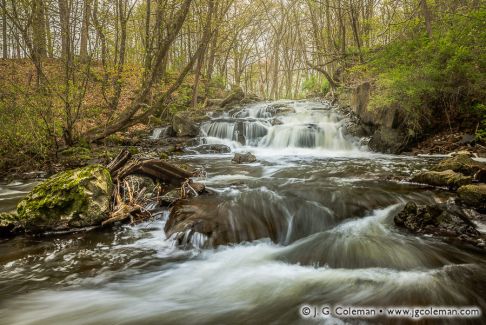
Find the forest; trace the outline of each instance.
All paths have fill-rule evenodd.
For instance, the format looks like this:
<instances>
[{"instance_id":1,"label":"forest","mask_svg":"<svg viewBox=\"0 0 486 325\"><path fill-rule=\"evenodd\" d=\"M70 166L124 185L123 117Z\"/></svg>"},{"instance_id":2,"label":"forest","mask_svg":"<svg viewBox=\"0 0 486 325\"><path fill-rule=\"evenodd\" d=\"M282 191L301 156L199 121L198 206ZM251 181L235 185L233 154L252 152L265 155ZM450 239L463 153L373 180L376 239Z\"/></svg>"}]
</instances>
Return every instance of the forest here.
<instances>
[{"instance_id":1,"label":"forest","mask_svg":"<svg viewBox=\"0 0 486 325\"><path fill-rule=\"evenodd\" d=\"M24 165L44 164L67 148L105 142L120 132L169 120L178 111L203 110L211 99L224 97L235 88L263 99L295 99L317 96L334 98L365 81L371 81L374 93L370 101L370 107L396 106L404 113L408 134L415 139L423 138L424 130L440 131L460 124L484 142L485 135L485 71L486 15L484 5L480 0L271 0L173 0L1 0L2 14L0 101L0 116L3 127L0 131L0 168L4 171Z\"/></svg>"}]
</instances>

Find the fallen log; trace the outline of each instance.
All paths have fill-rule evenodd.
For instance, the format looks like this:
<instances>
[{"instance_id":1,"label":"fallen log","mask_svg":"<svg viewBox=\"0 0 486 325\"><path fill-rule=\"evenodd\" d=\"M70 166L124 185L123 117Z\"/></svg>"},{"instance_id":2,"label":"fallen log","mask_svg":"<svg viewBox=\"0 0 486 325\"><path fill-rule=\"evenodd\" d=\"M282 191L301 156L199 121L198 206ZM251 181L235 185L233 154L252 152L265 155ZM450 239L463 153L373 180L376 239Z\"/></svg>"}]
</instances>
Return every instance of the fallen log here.
<instances>
[{"instance_id":1,"label":"fallen log","mask_svg":"<svg viewBox=\"0 0 486 325\"><path fill-rule=\"evenodd\" d=\"M115 172L115 178L122 180L128 175L135 174L147 176L164 182L165 183L175 185L179 185L187 179L193 176L190 172L159 159L151 159L149 160L135 160L127 163Z\"/></svg>"}]
</instances>

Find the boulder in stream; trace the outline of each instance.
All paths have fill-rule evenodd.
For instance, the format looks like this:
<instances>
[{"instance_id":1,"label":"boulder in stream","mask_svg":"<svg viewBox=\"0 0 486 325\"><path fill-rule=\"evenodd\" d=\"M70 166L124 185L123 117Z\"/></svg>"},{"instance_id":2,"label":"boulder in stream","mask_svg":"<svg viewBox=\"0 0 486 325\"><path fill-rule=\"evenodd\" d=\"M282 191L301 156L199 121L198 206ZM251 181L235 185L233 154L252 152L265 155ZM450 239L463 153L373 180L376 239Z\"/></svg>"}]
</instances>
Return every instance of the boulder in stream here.
<instances>
[{"instance_id":1,"label":"boulder in stream","mask_svg":"<svg viewBox=\"0 0 486 325\"><path fill-rule=\"evenodd\" d=\"M244 163L251 163L256 161L256 157L251 153L249 152L245 152L247 153L235 153L234 158L233 156L232 162L239 164Z\"/></svg>"},{"instance_id":2,"label":"boulder in stream","mask_svg":"<svg viewBox=\"0 0 486 325\"><path fill-rule=\"evenodd\" d=\"M192 149L198 153L203 154L222 153L229 153L231 152L231 148L225 145L221 144L203 144Z\"/></svg>"},{"instance_id":3,"label":"boulder in stream","mask_svg":"<svg viewBox=\"0 0 486 325\"><path fill-rule=\"evenodd\" d=\"M469 184L473 181L471 176L464 176L463 174L455 172L451 170L445 170L443 171L424 171L417 174L412 177L411 180L413 182L437 186L449 187L451 189L456 189L463 185Z\"/></svg>"},{"instance_id":4,"label":"boulder in stream","mask_svg":"<svg viewBox=\"0 0 486 325\"><path fill-rule=\"evenodd\" d=\"M486 176L485 172L486 170L486 164L474 160L467 154L458 154L453 157L443 160L436 165L432 170L439 171L451 170L455 172L461 173L468 176L481 175ZM476 176L475 178L482 182L486 180L481 180Z\"/></svg>"},{"instance_id":5,"label":"boulder in stream","mask_svg":"<svg viewBox=\"0 0 486 325\"><path fill-rule=\"evenodd\" d=\"M466 185L459 188L458 191L459 198L461 202L467 205L475 208L479 210L486 210L486 184L472 184L470 185Z\"/></svg>"},{"instance_id":6,"label":"boulder in stream","mask_svg":"<svg viewBox=\"0 0 486 325\"><path fill-rule=\"evenodd\" d=\"M17 232L21 230L21 226L18 220L18 216L15 210L10 212L4 212L0 213L0 238L14 235Z\"/></svg>"},{"instance_id":7,"label":"boulder in stream","mask_svg":"<svg viewBox=\"0 0 486 325\"><path fill-rule=\"evenodd\" d=\"M35 187L17 206L17 219L22 228L29 232L35 232L65 230L96 225L100 224L108 215L110 211L111 196L113 189L113 183L108 169L100 165L92 165L86 167L62 172L55 175Z\"/></svg>"},{"instance_id":8,"label":"boulder in stream","mask_svg":"<svg viewBox=\"0 0 486 325\"><path fill-rule=\"evenodd\" d=\"M466 213L456 205L450 204L436 204L419 206L413 202L409 202L405 206L403 210L395 216L394 221L397 226L403 227L414 233L423 234L427 234L440 237L444 237L452 240L457 239L461 241L480 246L484 246L484 239L476 228L475 224L471 221Z\"/></svg>"}]
</instances>

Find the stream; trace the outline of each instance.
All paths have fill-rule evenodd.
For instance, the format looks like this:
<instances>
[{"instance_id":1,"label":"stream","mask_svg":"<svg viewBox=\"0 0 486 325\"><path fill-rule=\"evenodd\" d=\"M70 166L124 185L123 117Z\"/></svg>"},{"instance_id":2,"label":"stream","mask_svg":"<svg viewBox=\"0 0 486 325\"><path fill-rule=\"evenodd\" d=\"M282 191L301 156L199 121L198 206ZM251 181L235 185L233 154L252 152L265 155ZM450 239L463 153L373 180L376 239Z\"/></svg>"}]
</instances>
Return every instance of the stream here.
<instances>
[{"instance_id":1,"label":"stream","mask_svg":"<svg viewBox=\"0 0 486 325\"><path fill-rule=\"evenodd\" d=\"M302 305L391 306L476 306L486 312L486 261L484 253L470 248L451 245L435 238L410 234L394 225L393 218L406 202L413 201L419 204L447 201L452 195L447 191L394 180L398 176L407 176L434 163L436 158L373 154L356 139L344 134L344 121L330 104L308 101L278 101L249 105L229 113L216 114L201 126L201 144L223 144L231 148L231 153L198 154L196 147L173 159L205 170L208 175L195 180L203 182L212 194L191 199L191 203L225 226L223 245L213 247L214 241L204 236L187 236L184 245L177 245L173 237L167 239L164 228L170 212L157 209L152 220L132 226L126 225L110 230L99 230L42 237L18 237L0 242L0 324L304 324L310 322L299 314ZM0 211L11 209L33 184L20 183L0 184ZM484 322L484 318L425 320L421 323L475 324ZM231 162L234 152L252 152L258 160L252 163L236 164ZM331 318L313 319L314 323L333 324L358 323L356 319ZM361 324L410 322L405 319L360 319Z\"/></svg>"}]
</instances>

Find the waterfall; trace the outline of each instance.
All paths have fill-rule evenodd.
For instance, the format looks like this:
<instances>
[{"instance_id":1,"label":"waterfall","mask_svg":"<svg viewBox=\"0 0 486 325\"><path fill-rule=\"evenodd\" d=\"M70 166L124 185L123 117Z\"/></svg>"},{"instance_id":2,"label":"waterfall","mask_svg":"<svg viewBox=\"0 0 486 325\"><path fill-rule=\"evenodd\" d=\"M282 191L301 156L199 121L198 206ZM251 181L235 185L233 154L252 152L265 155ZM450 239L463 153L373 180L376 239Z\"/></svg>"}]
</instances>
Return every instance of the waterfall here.
<instances>
[{"instance_id":1,"label":"waterfall","mask_svg":"<svg viewBox=\"0 0 486 325\"><path fill-rule=\"evenodd\" d=\"M342 119L328 104L306 101L284 101L280 102L254 104L246 107L229 117L214 119L203 124L201 128L201 133L204 143L230 143L236 146L243 146L267 148L313 148L323 150L351 150L355 148L354 143L345 137Z\"/></svg>"}]
</instances>

